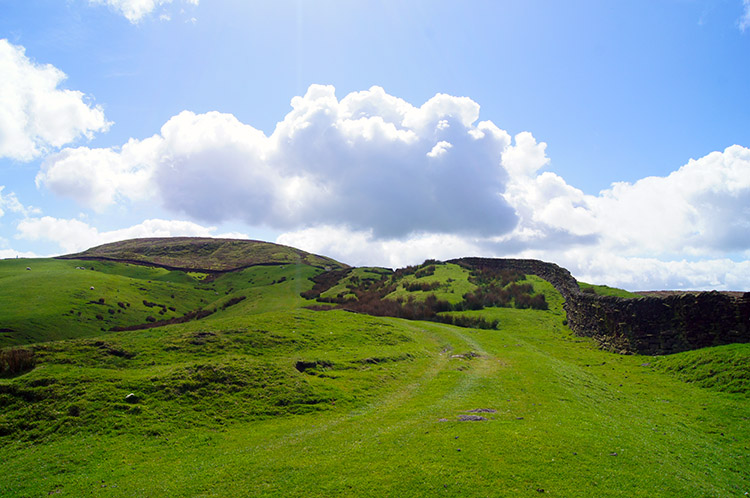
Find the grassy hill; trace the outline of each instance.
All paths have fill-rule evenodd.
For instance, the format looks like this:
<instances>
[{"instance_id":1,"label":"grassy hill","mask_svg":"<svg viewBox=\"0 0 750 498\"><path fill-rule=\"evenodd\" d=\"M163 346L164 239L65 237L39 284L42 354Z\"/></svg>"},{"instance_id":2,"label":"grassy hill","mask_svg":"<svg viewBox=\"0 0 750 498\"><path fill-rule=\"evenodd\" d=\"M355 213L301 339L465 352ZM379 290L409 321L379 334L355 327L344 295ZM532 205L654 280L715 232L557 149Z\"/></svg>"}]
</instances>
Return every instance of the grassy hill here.
<instances>
[{"instance_id":1,"label":"grassy hill","mask_svg":"<svg viewBox=\"0 0 750 498\"><path fill-rule=\"evenodd\" d=\"M315 292L324 270L301 262L250 267L207 278L203 274L115 262L86 262L88 270L78 270L81 260L0 261L1 303L39 279L22 299L33 301L36 292L46 293L31 310L0 308L0 328L4 323L45 325L22 349L33 352L36 367L0 380L0 496L423 496L706 497L741 496L750 491L750 408L747 378L750 344L726 346L657 358L600 351L593 341L573 335L563 323L562 297L544 280L529 275L515 285L528 284L533 295L543 295L548 309L518 308L515 304L439 312L499 321L496 329L481 329L336 310L314 311L305 306L338 306L301 296L355 302L377 288L385 301L427 302L432 292L457 305L498 280L479 279L464 268L432 263L398 272L375 268L343 269ZM167 306L166 317L193 308L216 310L202 319L140 330L101 331L102 320L85 318L119 300L132 304L105 324L140 322L163 307L142 305L143 299ZM74 304L82 312L65 318L70 338L51 326ZM56 281L54 291L44 290L44 272ZM91 286L106 293L102 305L89 292Z\"/></svg>"},{"instance_id":2,"label":"grassy hill","mask_svg":"<svg viewBox=\"0 0 750 498\"><path fill-rule=\"evenodd\" d=\"M303 264L333 269L346 266L330 258L316 255L290 247L266 242L246 240L187 237L175 237L173 238L150 238L134 239L97 246L80 253L62 256L61 259L130 261L131 262L156 265L173 269L214 272L221 271L229 271L251 266L267 264Z\"/></svg>"},{"instance_id":3,"label":"grassy hill","mask_svg":"<svg viewBox=\"0 0 750 498\"><path fill-rule=\"evenodd\" d=\"M233 299L252 297L257 286L265 286L287 277L290 269L306 278L326 270L346 267L336 261L277 244L224 239L177 238L173 239L137 239L100 246L81 253L54 259L15 259L0 262L0 300L4 305L0 318L0 346L98 335L115 329L179 319L192 312L209 313Z\"/></svg>"}]
</instances>

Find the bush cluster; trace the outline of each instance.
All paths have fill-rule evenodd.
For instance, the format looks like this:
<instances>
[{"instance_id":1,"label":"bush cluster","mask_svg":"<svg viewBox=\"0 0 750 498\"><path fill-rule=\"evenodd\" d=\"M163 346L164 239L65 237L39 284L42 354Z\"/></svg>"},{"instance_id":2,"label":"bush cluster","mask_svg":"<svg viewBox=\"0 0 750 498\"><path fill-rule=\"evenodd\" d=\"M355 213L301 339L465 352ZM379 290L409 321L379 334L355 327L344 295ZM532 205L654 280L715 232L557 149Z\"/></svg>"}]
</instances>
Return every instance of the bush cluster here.
<instances>
[{"instance_id":1,"label":"bush cluster","mask_svg":"<svg viewBox=\"0 0 750 498\"><path fill-rule=\"evenodd\" d=\"M361 282L353 276L347 286L348 290L333 297L320 298L320 294L338 283L349 272L340 270L324 273L312 279L315 285L312 290L301 294L307 298L316 298L320 302L336 304L336 308L378 316L389 316L413 320L424 320L441 322L459 326L477 328L497 328L497 321L488 321L484 318L445 314L445 312L456 312L483 309L487 307L505 307L530 308L544 310L549 309L543 294L534 294L532 284L519 282L525 279L525 275L513 271L484 268L473 270L469 280L479 287L475 291L465 294L461 302L454 304L438 299L434 294L430 294L423 300L416 300L413 295L405 299L385 299L385 297L395 291L404 276L413 275L418 278L434 274L438 261L429 260L418 266L410 266L397 270L391 274L390 279L385 277L378 281ZM442 286L440 282L423 282L413 281L402 285L409 292L423 291L428 293ZM327 308L312 307L316 309L331 309Z\"/></svg>"},{"instance_id":2,"label":"bush cluster","mask_svg":"<svg viewBox=\"0 0 750 498\"><path fill-rule=\"evenodd\" d=\"M430 283L424 282L411 282L404 284L405 291L412 292L421 291L428 292L436 289L440 287L440 282L434 282Z\"/></svg>"},{"instance_id":3,"label":"bush cluster","mask_svg":"<svg viewBox=\"0 0 750 498\"><path fill-rule=\"evenodd\" d=\"M23 348L11 348L0 351L0 374L9 374L14 375L34 368L36 362L33 351Z\"/></svg>"},{"instance_id":4,"label":"bush cluster","mask_svg":"<svg viewBox=\"0 0 750 498\"><path fill-rule=\"evenodd\" d=\"M433 264L429 264L428 266L423 266L418 270L414 274L416 278L421 278L434 275L436 268L437 267Z\"/></svg>"},{"instance_id":5,"label":"bush cluster","mask_svg":"<svg viewBox=\"0 0 750 498\"><path fill-rule=\"evenodd\" d=\"M516 308L523 309L529 308L543 310L549 309L546 300L542 294L533 295L533 286L530 284L522 284L514 283L506 287L500 287L500 285L492 284L478 288L476 291L463 295L464 301L458 305L460 310L480 310L486 307L511 307L514 303Z\"/></svg>"},{"instance_id":6,"label":"bush cluster","mask_svg":"<svg viewBox=\"0 0 750 498\"><path fill-rule=\"evenodd\" d=\"M322 293L334 286L349 273L351 272L351 269L344 269L340 270L333 270L319 274L311 279L314 285L313 288L300 294L304 299L318 299Z\"/></svg>"},{"instance_id":7,"label":"bush cluster","mask_svg":"<svg viewBox=\"0 0 750 498\"><path fill-rule=\"evenodd\" d=\"M225 310L229 307L233 306L246 299L246 296L238 296L230 299L221 306L222 310Z\"/></svg>"},{"instance_id":8,"label":"bush cluster","mask_svg":"<svg viewBox=\"0 0 750 498\"><path fill-rule=\"evenodd\" d=\"M482 267L472 269L469 280L476 285L480 287L490 285L495 285L501 287L505 287L512 283L521 281L526 279L525 275L513 270L502 270L494 268Z\"/></svg>"}]
</instances>

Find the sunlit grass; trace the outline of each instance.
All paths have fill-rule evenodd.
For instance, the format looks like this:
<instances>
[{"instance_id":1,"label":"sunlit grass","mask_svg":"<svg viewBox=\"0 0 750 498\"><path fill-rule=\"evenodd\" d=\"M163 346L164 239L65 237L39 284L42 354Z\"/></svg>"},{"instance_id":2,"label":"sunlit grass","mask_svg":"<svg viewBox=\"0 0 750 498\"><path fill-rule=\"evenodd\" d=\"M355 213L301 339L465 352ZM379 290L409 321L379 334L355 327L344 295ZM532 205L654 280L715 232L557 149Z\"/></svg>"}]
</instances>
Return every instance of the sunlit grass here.
<instances>
[{"instance_id":1,"label":"sunlit grass","mask_svg":"<svg viewBox=\"0 0 750 498\"><path fill-rule=\"evenodd\" d=\"M573 335L563 323L562 297L539 277L527 277L536 292L544 293L549 311L493 308L468 313L499 320L499 330L478 330L337 311L314 312L300 307L307 302L298 295L311 287L312 267L287 265L250 268L203 284L185 274L197 299L220 310L206 318L184 324L32 345L38 366L22 375L0 379L0 496L239 496L427 496L704 497L742 496L749 491L750 408L745 387L749 352L746 345L726 346L659 358L617 355L599 350L593 341ZM132 275L75 270L54 270L130 280ZM239 294L247 299L222 311L219 304ZM157 286L167 284L150 274L136 280ZM460 421L462 415L482 416L487 420Z\"/></svg>"}]
</instances>

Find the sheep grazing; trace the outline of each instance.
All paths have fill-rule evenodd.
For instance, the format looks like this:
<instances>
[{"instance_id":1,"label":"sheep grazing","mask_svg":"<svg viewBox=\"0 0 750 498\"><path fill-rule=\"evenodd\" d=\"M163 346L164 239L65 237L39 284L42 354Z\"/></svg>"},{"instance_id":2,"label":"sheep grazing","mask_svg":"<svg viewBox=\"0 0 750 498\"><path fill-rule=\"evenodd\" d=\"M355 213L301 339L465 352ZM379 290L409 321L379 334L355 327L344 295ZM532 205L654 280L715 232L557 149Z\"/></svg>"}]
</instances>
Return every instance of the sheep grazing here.
<instances>
[{"instance_id":1,"label":"sheep grazing","mask_svg":"<svg viewBox=\"0 0 750 498\"><path fill-rule=\"evenodd\" d=\"M90 290L94 290L95 289L93 285L92 287L91 285Z\"/></svg>"}]
</instances>

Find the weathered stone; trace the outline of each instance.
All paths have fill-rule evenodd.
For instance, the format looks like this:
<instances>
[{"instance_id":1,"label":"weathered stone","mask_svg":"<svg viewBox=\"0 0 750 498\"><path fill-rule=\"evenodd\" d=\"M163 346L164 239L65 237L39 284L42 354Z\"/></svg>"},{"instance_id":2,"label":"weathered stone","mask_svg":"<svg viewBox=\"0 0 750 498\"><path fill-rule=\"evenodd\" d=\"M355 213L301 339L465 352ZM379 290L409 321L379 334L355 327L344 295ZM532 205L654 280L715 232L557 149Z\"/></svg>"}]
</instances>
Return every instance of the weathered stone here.
<instances>
[{"instance_id":1,"label":"weathered stone","mask_svg":"<svg viewBox=\"0 0 750 498\"><path fill-rule=\"evenodd\" d=\"M458 417L460 421L483 421L487 420L486 418L481 416L475 415L459 415L459 417Z\"/></svg>"}]
</instances>

